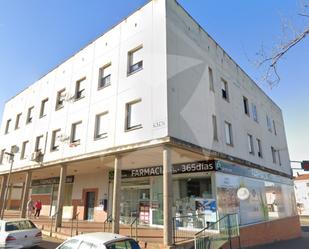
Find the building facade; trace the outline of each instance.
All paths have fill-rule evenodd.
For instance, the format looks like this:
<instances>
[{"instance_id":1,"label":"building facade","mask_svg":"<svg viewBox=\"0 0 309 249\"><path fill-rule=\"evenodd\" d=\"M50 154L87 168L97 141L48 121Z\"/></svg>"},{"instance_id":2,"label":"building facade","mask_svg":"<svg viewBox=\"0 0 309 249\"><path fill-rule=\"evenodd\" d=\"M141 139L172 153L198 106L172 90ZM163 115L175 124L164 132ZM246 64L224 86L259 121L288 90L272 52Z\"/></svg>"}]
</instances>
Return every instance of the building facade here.
<instances>
[{"instance_id":1,"label":"building facade","mask_svg":"<svg viewBox=\"0 0 309 249\"><path fill-rule=\"evenodd\" d=\"M1 126L0 149L0 173L3 177L2 186L7 185L11 162L5 152L15 152L11 179L9 185L7 208L23 209L28 196L43 201L43 214L50 215L60 210L57 216L57 224L61 224L61 218L69 218L78 213L80 219L103 221L111 214L114 221L113 228L117 232L121 223L130 223L133 217L138 217L142 225L164 228L164 244L171 245L173 217L204 215L199 224L179 221L179 227L198 229L228 213L238 213L241 226L249 226L294 217L296 213L295 199L283 119L281 110L175 0L153 0L128 17L51 71L6 103ZM240 188L248 190L249 195L241 197ZM6 193L2 187L1 196Z\"/></svg>"},{"instance_id":2,"label":"building facade","mask_svg":"<svg viewBox=\"0 0 309 249\"><path fill-rule=\"evenodd\" d=\"M294 178L294 184L296 200L298 213L300 215L309 215L309 175L307 174L301 174L303 175L298 175L298 176Z\"/></svg>"}]
</instances>

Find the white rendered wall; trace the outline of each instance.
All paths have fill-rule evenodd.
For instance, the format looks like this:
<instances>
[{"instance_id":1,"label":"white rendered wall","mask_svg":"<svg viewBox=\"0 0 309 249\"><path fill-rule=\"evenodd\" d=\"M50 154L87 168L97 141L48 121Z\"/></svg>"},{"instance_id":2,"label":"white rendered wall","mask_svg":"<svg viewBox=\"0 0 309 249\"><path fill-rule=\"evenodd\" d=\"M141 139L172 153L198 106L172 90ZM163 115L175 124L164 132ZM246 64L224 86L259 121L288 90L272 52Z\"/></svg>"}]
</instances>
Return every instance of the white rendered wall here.
<instances>
[{"instance_id":1,"label":"white rendered wall","mask_svg":"<svg viewBox=\"0 0 309 249\"><path fill-rule=\"evenodd\" d=\"M241 69L231 59L215 42L175 1L167 1L167 58L168 88L168 129L169 135L194 144L240 158L266 167L285 172L290 174L290 163L282 115L281 111ZM232 123L233 146L226 145L224 126L225 121ZM229 96L229 103L223 99L221 93L221 77L228 82ZM266 115L275 120L277 135L267 130ZM271 146L280 150L281 164L272 162ZM218 131L218 141L213 140L212 115L216 115ZM252 135L255 149L255 155L249 154L247 138L248 133ZM212 68L214 79L214 92L210 91L208 72L208 67ZM244 113L243 96L249 99L250 118ZM257 157L257 147L256 138L260 139L262 143L263 159ZM258 123L253 120L251 102L257 106L258 114Z\"/></svg>"},{"instance_id":2,"label":"white rendered wall","mask_svg":"<svg viewBox=\"0 0 309 249\"><path fill-rule=\"evenodd\" d=\"M167 136L167 108L166 73L165 0L150 2L93 42L6 103L1 126L0 149L10 150L11 145L18 145L21 149L23 141L29 140L31 148L26 160L20 160L20 153L16 154L14 169L36 164L30 160L30 155L34 150L36 136L43 135L46 146L44 162L49 162L103 150L109 148L152 140ZM63 135L70 136L71 124L82 120L82 130L81 145L71 148L65 143L61 144L59 151L50 152L52 131L60 128ZM85 98L74 102L66 102L63 109L55 111L56 97L58 91L65 87L70 97L74 95L76 81L86 76ZM136 99L141 99L142 110L138 114L143 128L129 132L125 131L125 107L126 103ZM127 77L127 56L129 51L142 45L143 69ZM108 133L107 138L94 141L95 115L108 110ZM111 62L111 85L98 91L98 84L99 68L107 64ZM48 97L49 99L46 108L47 115L40 120L39 116L41 101ZM27 109L34 105L33 123L26 125ZM20 121L21 128L15 131L14 127L16 115L21 112L23 113ZM12 119L11 126L9 134L4 135L7 119ZM5 159L0 171L9 170L9 165ZM155 122L161 122L162 126L154 127Z\"/></svg>"}]
</instances>

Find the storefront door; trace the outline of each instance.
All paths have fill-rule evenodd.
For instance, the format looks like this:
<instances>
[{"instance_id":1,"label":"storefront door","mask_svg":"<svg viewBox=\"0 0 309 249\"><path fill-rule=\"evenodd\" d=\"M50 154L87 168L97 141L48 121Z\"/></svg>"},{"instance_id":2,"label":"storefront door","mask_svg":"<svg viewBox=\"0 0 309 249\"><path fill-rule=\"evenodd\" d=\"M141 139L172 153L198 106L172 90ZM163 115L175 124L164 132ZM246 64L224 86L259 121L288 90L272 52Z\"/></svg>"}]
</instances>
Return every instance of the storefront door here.
<instances>
[{"instance_id":1,"label":"storefront door","mask_svg":"<svg viewBox=\"0 0 309 249\"><path fill-rule=\"evenodd\" d=\"M95 196L95 192L91 192L93 191L89 192L86 192L85 215L85 219L88 220L92 220L94 219L93 215L94 215Z\"/></svg>"}]
</instances>

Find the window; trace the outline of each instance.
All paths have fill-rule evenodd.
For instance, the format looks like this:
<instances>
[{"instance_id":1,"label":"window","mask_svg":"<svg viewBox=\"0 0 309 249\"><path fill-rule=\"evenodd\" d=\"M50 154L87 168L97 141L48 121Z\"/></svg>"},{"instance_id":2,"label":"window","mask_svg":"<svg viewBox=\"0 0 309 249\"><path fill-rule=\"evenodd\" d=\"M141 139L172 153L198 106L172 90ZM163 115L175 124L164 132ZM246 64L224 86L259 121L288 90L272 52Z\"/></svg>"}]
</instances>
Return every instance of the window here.
<instances>
[{"instance_id":1,"label":"window","mask_svg":"<svg viewBox=\"0 0 309 249\"><path fill-rule=\"evenodd\" d=\"M210 91L213 91L214 93L214 83L213 72L211 68L209 66L208 68L209 82L209 87Z\"/></svg>"},{"instance_id":2,"label":"window","mask_svg":"<svg viewBox=\"0 0 309 249\"><path fill-rule=\"evenodd\" d=\"M232 132L232 125L229 123L225 121L225 132L226 144L229 145L233 145Z\"/></svg>"},{"instance_id":3,"label":"window","mask_svg":"<svg viewBox=\"0 0 309 249\"><path fill-rule=\"evenodd\" d=\"M252 113L254 121L258 122L258 118L257 109L256 105L252 103Z\"/></svg>"},{"instance_id":4,"label":"window","mask_svg":"<svg viewBox=\"0 0 309 249\"><path fill-rule=\"evenodd\" d=\"M84 97L85 86L85 82L86 78L85 78L78 80L76 83L75 94L74 98L76 99L74 100L78 100Z\"/></svg>"},{"instance_id":5,"label":"window","mask_svg":"<svg viewBox=\"0 0 309 249\"><path fill-rule=\"evenodd\" d=\"M0 155L0 164L3 164L3 161L5 153L6 150L4 149L2 149Z\"/></svg>"},{"instance_id":6,"label":"window","mask_svg":"<svg viewBox=\"0 0 309 249\"><path fill-rule=\"evenodd\" d=\"M272 145L271 148L272 160L275 165L276 162L276 151Z\"/></svg>"},{"instance_id":7,"label":"window","mask_svg":"<svg viewBox=\"0 0 309 249\"><path fill-rule=\"evenodd\" d=\"M278 160L279 165L281 166L282 165L281 162L280 150L277 150Z\"/></svg>"},{"instance_id":8,"label":"window","mask_svg":"<svg viewBox=\"0 0 309 249\"><path fill-rule=\"evenodd\" d=\"M228 85L227 81L225 81L225 80L221 78L222 88L222 98L228 101L229 101Z\"/></svg>"},{"instance_id":9,"label":"window","mask_svg":"<svg viewBox=\"0 0 309 249\"><path fill-rule=\"evenodd\" d=\"M248 144L249 153L253 155L254 153L254 151L253 138L251 134L247 134Z\"/></svg>"},{"instance_id":10,"label":"window","mask_svg":"<svg viewBox=\"0 0 309 249\"><path fill-rule=\"evenodd\" d=\"M59 249L74 249L78 248L78 246L80 242L79 240L75 239L71 239L69 240L59 247Z\"/></svg>"},{"instance_id":11,"label":"window","mask_svg":"<svg viewBox=\"0 0 309 249\"><path fill-rule=\"evenodd\" d=\"M41 136L37 136L36 139L35 148L35 152L42 152L43 150L43 135L39 135Z\"/></svg>"},{"instance_id":12,"label":"window","mask_svg":"<svg viewBox=\"0 0 309 249\"><path fill-rule=\"evenodd\" d=\"M218 137L217 124L217 120L215 115L212 115L213 132L213 140L218 141Z\"/></svg>"},{"instance_id":13,"label":"window","mask_svg":"<svg viewBox=\"0 0 309 249\"><path fill-rule=\"evenodd\" d=\"M18 113L20 114L17 114L15 124L15 130L19 129L20 128L19 124L20 126L20 120L22 113Z\"/></svg>"},{"instance_id":14,"label":"window","mask_svg":"<svg viewBox=\"0 0 309 249\"><path fill-rule=\"evenodd\" d=\"M308 187L309 189L309 183L306 183L306 187Z\"/></svg>"},{"instance_id":15,"label":"window","mask_svg":"<svg viewBox=\"0 0 309 249\"><path fill-rule=\"evenodd\" d=\"M11 123L11 119L8 119L6 123L5 134L8 134L9 132L9 128Z\"/></svg>"},{"instance_id":16,"label":"window","mask_svg":"<svg viewBox=\"0 0 309 249\"><path fill-rule=\"evenodd\" d=\"M244 111L245 114L249 116L250 116L249 111L249 106L248 99L247 98L243 96Z\"/></svg>"},{"instance_id":17,"label":"window","mask_svg":"<svg viewBox=\"0 0 309 249\"><path fill-rule=\"evenodd\" d=\"M71 129L71 134L70 139L71 137L70 142L73 144L80 144L81 136L81 129L82 121L78 121L80 122L73 123Z\"/></svg>"},{"instance_id":18,"label":"window","mask_svg":"<svg viewBox=\"0 0 309 249\"><path fill-rule=\"evenodd\" d=\"M28 146L29 148L28 144L29 146L29 141L24 141L22 145L22 148L20 158L21 160L25 159L27 154L28 154L28 148L29 150Z\"/></svg>"},{"instance_id":19,"label":"window","mask_svg":"<svg viewBox=\"0 0 309 249\"><path fill-rule=\"evenodd\" d=\"M271 120L268 115L266 115L267 127L270 132L272 132L272 127Z\"/></svg>"},{"instance_id":20,"label":"window","mask_svg":"<svg viewBox=\"0 0 309 249\"><path fill-rule=\"evenodd\" d=\"M127 239L129 240L125 240L112 242L106 245L106 248L109 249L136 249L140 248L138 244L133 240L131 239Z\"/></svg>"},{"instance_id":21,"label":"window","mask_svg":"<svg viewBox=\"0 0 309 249\"><path fill-rule=\"evenodd\" d=\"M142 69L143 68L142 51L143 46L142 45L128 52L128 75L132 74Z\"/></svg>"},{"instance_id":22,"label":"window","mask_svg":"<svg viewBox=\"0 0 309 249\"><path fill-rule=\"evenodd\" d=\"M263 156L262 151L261 140L257 138L256 140L257 142L257 146L258 152L257 150L258 157L262 158Z\"/></svg>"},{"instance_id":23,"label":"window","mask_svg":"<svg viewBox=\"0 0 309 249\"><path fill-rule=\"evenodd\" d=\"M55 151L59 150L59 141L58 137L60 133L61 129L56 129L58 130L54 130L52 133L51 147L51 151Z\"/></svg>"},{"instance_id":24,"label":"window","mask_svg":"<svg viewBox=\"0 0 309 249\"><path fill-rule=\"evenodd\" d=\"M142 128L142 126L140 120L142 114L141 105L141 99L139 99L126 104L126 121L125 130L129 131L130 130L141 128Z\"/></svg>"},{"instance_id":25,"label":"window","mask_svg":"<svg viewBox=\"0 0 309 249\"><path fill-rule=\"evenodd\" d=\"M275 121L273 119L273 124L274 134L277 135L276 124L275 126Z\"/></svg>"},{"instance_id":26,"label":"window","mask_svg":"<svg viewBox=\"0 0 309 249\"><path fill-rule=\"evenodd\" d=\"M57 92L56 106L55 109L58 110L64 106L65 96L66 98L65 89L63 89Z\"/></svg>"},{"instance_id":27,"label":"window","mask_svg":"<svg viewBox=\"0 0 309 249\"><path fill-rule=\"evenodd\" d=\"M96 115L95 122L95 131L94 138L97 139L106 138L107 136L108 127L108 123L107 116L108 112L104 112L106 113L103 113Z\"/></svg>"},{"instance_id":28,"label":"window","mask_svg":"<svg viewBox=\"0 0 309 249\"><path fill-rule=\"evenodd\" d=\"M33 112L32 114L34 107L30 107L28 110L26 124L28 124L32 122L33 118Z\"/></svg>"},{"instance_id":29,"label":"window","mask_svg":"<svg viewBox=\"0 0 309 249\"><path fill-rule=\"evenodd\" d=\"M111 63L108 64L99 69L99 78L98 89L100 89L110 85L111 83Z\"/></svg>"},{"instance_id":30,"label":"window","mask_svg":"<svg viewBox=\"0 0 309 249\"><path fill-rule=\"evenodd\" d=\"M48 98L47 98L43 100L42 100L41 104L40 113L40 118L44 117L45 115L46 117L46 103L48 102Z\"/></svg>"}]
</instances>

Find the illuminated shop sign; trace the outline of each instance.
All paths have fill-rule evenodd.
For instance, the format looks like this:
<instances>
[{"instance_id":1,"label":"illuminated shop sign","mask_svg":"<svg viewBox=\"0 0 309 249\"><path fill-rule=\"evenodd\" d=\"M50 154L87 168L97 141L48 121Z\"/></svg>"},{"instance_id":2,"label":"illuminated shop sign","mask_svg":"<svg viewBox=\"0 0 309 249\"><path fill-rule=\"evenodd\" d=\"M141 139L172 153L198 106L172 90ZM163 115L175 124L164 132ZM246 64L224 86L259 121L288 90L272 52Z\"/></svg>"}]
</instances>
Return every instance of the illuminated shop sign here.
<instances>
[{"instance_id":1,"label":"illuminated shop sign","mask_svg":"<svg viewBox=\"0 0 309 249\"><path fill-rule=\"evenodd\" d=\"M31 185L34 186L46 185L59 184L60 180L60 177L55 177L51 178L43 179L33 180ZM74 181L74 176L67 176L66 179L66 183L73 183Z\"/></svg>"},{"instance_id":2,"label":"illuminated shop sign","mask_svg":"<svg viewBox=\"0 0 309 249\"><path fill-rule=\"evenodd\" d=\"M214 171L215 169L215 162L216 161L213 160L209 161L203 161L184 163L179 164L175 164L172 166L173 174L191 173L200 172L205 172ZM163 166L152 166L154 167L149 167L134 169L126 170L122 170L122 178L130 178L141 177L154 176L158 176L163 175ZM114 174L112 170L109 175L109 178L112 179Z\"/></svg>"}]
</instances>

